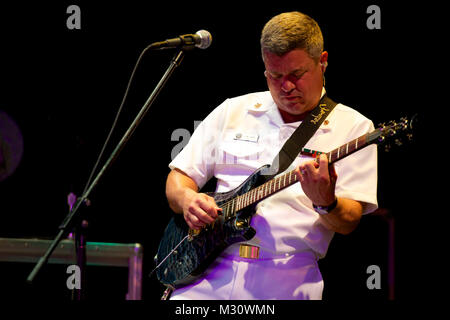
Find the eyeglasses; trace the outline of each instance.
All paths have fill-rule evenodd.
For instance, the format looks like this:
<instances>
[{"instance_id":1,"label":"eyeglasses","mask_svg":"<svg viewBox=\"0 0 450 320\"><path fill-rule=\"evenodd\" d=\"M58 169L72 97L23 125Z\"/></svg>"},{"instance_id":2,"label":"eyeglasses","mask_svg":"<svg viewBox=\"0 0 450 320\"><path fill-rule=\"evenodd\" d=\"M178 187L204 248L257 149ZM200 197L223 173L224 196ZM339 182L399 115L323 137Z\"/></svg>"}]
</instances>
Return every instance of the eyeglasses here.
<instances>
[{"instance_id":1,"label":"eyeglasses","mask_svg":"<svg viewBox=\"0 0 450 320\"><path fill-rule=\"evenodd\" d=\"M296 82L296 81L300 80L307 71L308 70L299 69L301 70L296 70L290 73L285 76L281 74L272 72L265 70L264 74L266 78L270 80L275 82L280 81L284 78L287 77L288 80L292 82Z\"/></svg>"}]
</instances>

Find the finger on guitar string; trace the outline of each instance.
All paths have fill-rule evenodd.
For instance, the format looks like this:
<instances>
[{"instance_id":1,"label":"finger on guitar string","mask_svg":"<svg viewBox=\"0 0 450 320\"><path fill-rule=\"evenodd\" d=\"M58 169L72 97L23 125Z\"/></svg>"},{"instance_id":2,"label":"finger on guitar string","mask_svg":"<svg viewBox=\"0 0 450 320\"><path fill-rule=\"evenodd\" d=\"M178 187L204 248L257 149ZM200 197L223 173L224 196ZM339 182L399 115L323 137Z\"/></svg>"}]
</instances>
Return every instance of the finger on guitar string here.
<instances>
[{"instance_id":1,"label":"finger on guitar string","mask_svg":"<svg viewBox=\"0 0 450 320\"><path fill-rule=\"evenodd\" d=\"M309 181L316 179L318 171L317 167L318 167L317 163L316 162L312 160L313 161L308 161L300 165L300 170L304 178L308 180Z\"/></svg>"},{"instance_id":2,"label":"finger on guitar string","mask_svg":"<svg viewBox=\"0 0 450 320\"><path fill-rule=\"evenodd\" d=\"M204 193L190 192L188 197L185 202L183 206L183 214L186 221L190 227L194 227L198 228L204 226L204 224L212 223L214 220L214 218L209 216L205 210L211 210L210 207L216 207L211 202L210 197Z\"/></svg>"},{"instance_id":3,"label":"finger on guitar string","mask_svg":"<svg viewBox=\"0 0 450 320\"><path fill-rule=\"evenodd\" d=\"M193 215L189 214L184 214L184 217L185 221L191 230L192 229L197 230L202 228L204 225L204 224L200 222L200 220Z\"/></svg>"},{"instance_id":4,"label":"finger on guitar string","mask_svg":"<svg viewBox=\"0 0 450 320\"><path fill-rule=\"evenodd\" d=\"M328 159L326 155L327 154L320 154L318 158L318 162L315 163L316 168L320 171L318 172L323 175L328 174Z\"/></svg>"},{"instance_id":5,"label":"finger on guitar string","mask_svg":"<svg viewBox=\"0 0 450 320\"><path fill-rule=\"evenodd\" d=\"M189 210L189 218L193 224L197 225L198 226L202 226L206 224L212 223L215 219L208 215L208 214L201 206L197 206L195 207L191 207Z\"/></svg>"},{"instance_id":6,"label":"finger on guitar string","mask_svg":"<svg viewBox=\"0 0 450 320\"><path fill-rule=\"evenodd\" d=\"M216 220L210 216L206 211L200 207L191 207L188 213L184 215L185 219L185 220L190 228L193 229L197 230L202 228L214 222ZM210 211L213 209L207 209ZM217 212L216 215L217 217Z\"/></svg>"},{"instance_id":7,"label":"finger on guitar string","mask_svg":"<svg viewBox=\"0 0 450 320\"><path fill-rule=\"evenodd\" d=\"M187 211L192 215L190 219L194 224L198 226L214 222L215 218L217 215L216 209L217 207L213 199L212 202L206 194L201 194L196 200L192 202Z\"/></svg>"},{"instance_id":8,"label":"finger on guitar string","mask_svg":"<svg viewBox=\"0 0 450 320\"><path fill-rule=\"evenodd\" d=\"M318 171L319 175L322 180L329 180L332 185L333 185L333 190L337 179L337 174L334 165L334 163L330 164L329 164L327 155L325 154L321 154L318 159Z\"/></svg>"},{"instance_id":9,"label":"finger on guitar string","mask_svg":"<svg viewBox=\"0 0 450 320\"><path fill-rule=\"evenodd\" d=\"M335 168L334 163L330 165L329 164L328 170L329 168L329 173L330 179L334 180L335 181L336 181L338 176Z\"/></svg>"},{"instance_id":10,"label":"finger on guitar string","mask_svg":"<svg viewBox=\"0 0 450 320\"><path fill-rule=\"evenodd\" d=\"M313 160L305 162L299 166L300 171L304 177L307 177L309 181L316 182L322 178L328 177L328 162L326 154L321 154Z\"/></svg>"},{"instance_id":11,"label":"finger on guitar string","mask_svg":"<svg viewBox=\"0 0 450 320\"><path fill-rule=\"evenodd\" d=\"M214 198L207 195L206 194L207 205L203 206L205 207L202 206L202 208L210 217L214 218L214 219L218 217L219 213L222 209L216 205Z\"/></svg>"}]
</instances>

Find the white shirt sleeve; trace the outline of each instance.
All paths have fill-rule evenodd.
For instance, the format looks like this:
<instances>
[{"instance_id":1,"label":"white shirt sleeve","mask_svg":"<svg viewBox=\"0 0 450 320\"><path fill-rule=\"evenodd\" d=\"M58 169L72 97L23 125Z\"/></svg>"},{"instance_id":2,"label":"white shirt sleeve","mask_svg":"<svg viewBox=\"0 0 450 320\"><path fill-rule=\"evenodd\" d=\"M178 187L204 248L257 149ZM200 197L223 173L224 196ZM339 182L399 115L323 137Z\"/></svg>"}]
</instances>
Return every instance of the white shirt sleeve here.
<instances>
[{"instance_id":1,"label":"white shirt sleeve","mask_svg":"<svg viewBox=\"0 0 450 320\"><path fill-rule=\"evenodd\" d=\"M225 117L228 100L227 100L219 106L208 115L196 128L188 143L183 149L172 161L169 165L170 170L171 169L177 168L185 173L195 181L200 190L214 174L215 159L217 151L217 141L219 141L223 120Z\"/></svg>"},{"instance_id":2,"label":"white shirt sleeve","mask_svg":"<svg viewBox=\"0 0 450 320\"><path fill-rule=\"evenodd\" d=\"M377 198L377 149L376 145L371 145L335 163L335 166L338 176L336 187L336 195L339 197L347 198L362 202L364 203L363 215L375 211L378 207ZM351 136L358 137L365 133L373 131L374 127L372 122L366 119L353 128Z\"/></svg>"}]
</instances>

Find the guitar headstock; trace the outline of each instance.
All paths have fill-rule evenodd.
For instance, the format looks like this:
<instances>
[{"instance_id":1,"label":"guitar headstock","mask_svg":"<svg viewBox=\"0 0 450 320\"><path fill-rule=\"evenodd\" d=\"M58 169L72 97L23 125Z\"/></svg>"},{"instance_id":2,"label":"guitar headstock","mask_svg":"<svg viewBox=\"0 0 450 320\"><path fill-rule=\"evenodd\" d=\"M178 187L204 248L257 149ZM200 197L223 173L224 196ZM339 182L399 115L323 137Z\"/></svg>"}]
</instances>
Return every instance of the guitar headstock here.
<instances>
[{"instance_id":1,"label":"guitar headstock","mask_svg":"<svg viewBox=\"0 0 450 320\"><path fill-rule=\"evenodd\" d=\"M389 152L392 146L392 142L397 146L402 146L405 142L411 142L413 138L412 130L413 128L413 124L417 118L417 114L410 119L406 117L401 118L397 121L390 121L387 123L381 123L377 129L373 132L374 134L371 138L377 140L373 141L378 144L384 144L385 150L387 152Z\"/></svg>"}]
</instances>

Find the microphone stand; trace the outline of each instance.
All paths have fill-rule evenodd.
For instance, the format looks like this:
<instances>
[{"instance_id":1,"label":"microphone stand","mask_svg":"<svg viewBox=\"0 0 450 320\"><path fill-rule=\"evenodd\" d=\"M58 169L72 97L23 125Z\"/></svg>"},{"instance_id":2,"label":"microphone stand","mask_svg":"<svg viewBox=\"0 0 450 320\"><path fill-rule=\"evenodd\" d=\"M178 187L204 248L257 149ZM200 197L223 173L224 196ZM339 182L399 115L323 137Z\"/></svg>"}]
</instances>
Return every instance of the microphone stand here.
<instances>
[{"instance_id":1,"label":"microphone stand","mask_svg":"<svg viewBox=\"0 0 450 320\"><path fill-rule=\"evenodd\" d=\"M81 204L88 203L88 196L97 184L107 169L109 169L116 158L137 127L140 123L173 72L181 63L184 57L184 50L180 49L174 57L165 73L122 138L113 151L98 174L84 194L79 198L59 227L59 232L43 256L38 261L34 268L29 275L27 279L27 283L32 283L37 274L43 266L48 260L62 238L75 226L76 241L75 241L77 261L79 265L81 277L80 282L83 286L84 282L86 259L86 238L84 232L87 226L78 213ZM76 296L77 299L82 299L85 295L80 291L84 288L82 286Z\"/></svg>"}]
</instances>

